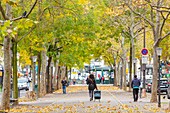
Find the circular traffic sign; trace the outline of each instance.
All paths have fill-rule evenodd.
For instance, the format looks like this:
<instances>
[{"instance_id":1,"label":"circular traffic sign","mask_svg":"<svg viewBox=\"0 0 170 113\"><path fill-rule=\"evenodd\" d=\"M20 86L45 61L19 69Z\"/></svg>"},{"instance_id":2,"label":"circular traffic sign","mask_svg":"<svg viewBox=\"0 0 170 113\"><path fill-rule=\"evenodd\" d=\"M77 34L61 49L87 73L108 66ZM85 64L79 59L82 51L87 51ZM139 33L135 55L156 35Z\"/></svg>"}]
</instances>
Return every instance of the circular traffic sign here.
<instances>
[{"instance_id":1,"label":"circular traffic sign","mask_svg":"<svg viewBox=\"0 0 170 113\"><path fill-rule=\"evenodd\" d=\"M145 48L143 48L141 52L143 56L144 55L147 55L148 54L148 50Z\"/></svg>"}]
</instances>

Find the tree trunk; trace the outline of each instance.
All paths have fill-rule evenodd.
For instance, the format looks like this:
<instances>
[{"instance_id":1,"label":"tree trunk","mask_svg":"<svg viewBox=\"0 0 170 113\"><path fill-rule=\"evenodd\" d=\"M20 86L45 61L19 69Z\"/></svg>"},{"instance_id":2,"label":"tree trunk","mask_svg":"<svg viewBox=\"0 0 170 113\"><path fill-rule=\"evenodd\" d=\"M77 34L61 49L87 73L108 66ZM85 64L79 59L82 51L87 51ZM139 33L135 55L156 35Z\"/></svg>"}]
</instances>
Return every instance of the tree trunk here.
<instances>
[{"instance_id":1,"label":"tree trunk","mask_svg":"<svg viewBox=\"0 0 170 113\"><path fill-rule=\"evenodd\" d=\"M53 87L55 91L56 89L56 79L57 71L57 67L58 65L56 60L54 60L54 66L55 68L53 78Z\"/></svg>"},{"instance_id":2,"label":"tree trunk","mask_svg":"<svg viewBox=\"0 0 170 113\"><path fill-rule=\"evenodd\" d=\"M120 69L120 65L119 64L121 63L119 63L116 68L117 76L118 74L117 79L117 85L120 86L120 80L121 76Z\"/></svg>"},{"instance_id":3,"label":"tree trunk","mask_svg":"<svg viewBox=\"0 0 170 113\"><path fill-rule=\"evenodd\" d=\"M131 86L130 85L132 81L132 44L130 42L130 64L129 75L129 79L128 83L129 87L129 92L131 92Z\"/></svg>"},{"instance_id":4,"label":"tree trunk","mask_svg":"<svg viewBox=\"0 0 170 113\"><path fill-rule=\"evenodd\" d=\"M157 86L158 82L157 84L158 75L157 70L158 72L158 60L156 52L156 47L154 47L154 51L153 58L154 62L153 60L153 72L152 85L153 86L151 90L152 90L151 95L151 100L149 101L153 102L157 102Z\"/></svg>"},{"instance_id":5,"label":"tree trunk","mask_svg":"<svg viewBox=\"0 0 170 113\"><path fill-rule=\"evenodd\" d=\"M61 75L61 79L63 79L63 77L67 77L64 75L66 75L65 73L66 67L65 66L62 66Z\"/></svg>"},{"instance_id":6,"label":"tree trunk","mask_svg":"<svg viewBox=\"0 0 170 113\"><path fill-rule=\"evenodd\" d=\"M38 99L40 97L39 93L40 95L40 79L41 65L41 60L42 62L41 57L41 52L39 52L38 55L38 60L37 58L38 62L38 68L37 81L38 87L38 91L37 94L38 92L37 97Z\"/></svg>"},{"instance_id":7,"label":"tree trunk","mask_svg":"<svg viewBox=\"0 0 170 113\"><path fill-rule=\"evenodd\" d=\"M18 84L17 77L18 79L17 74L17 42L14 40L12 40L12 49L13 53L12 51L13 55L12 60L13 64L12 62L13 66L13 98L18 99ZM14 103L17 104L18 104L18 102Z\"/></svg>"},{"instance_id":8,"label":"tree trunk","mask_svg":"<svg viewBox=\"0 0 170 113\"><path fill-rule=\"evenodd\" d=\"M35 64L31 58L32 73L32 90L35 91L35 73L36 75L35 68Z\"/></svg>"},{"instance_id":9,"label":"tree trunk","mask_svg":"<svg viewBox=\"0 0 170 113\"><path fill-rule=\"evenodd\" d=\"M117 83L117 79L116 66L116 62L114 58L114 86L115 86L119 85Z\"/></svg>"},{"instance_id":10,"label":"tree trunk","mask_svg":"<svg viewBox=\"0 0 170 113\"><path fill-rule=\"evenodd\" d=\"M149 101L153 102L157 102L157 88L158 84L157 86L158 82L157 84L158 74L158 59L156 51L156 48L160 45L155 45L153 48L153 61L154 59L153 64L153 74L152 83L152 87L151 100ZM154 39L154 42L156 42L160 37L161 39L160 34L160 24L161 26L160 22L161 24L160 19L160 12L158 11L156 11L156 23L155 25L157 26L153 27L152 27ZM161 6L162 2L161 2L158 0L157 5L157 7Z\"/></svg>"},{"instance_id":11,"label":"tree trunk","mask_svg":"<svg viewBox=\"0 0 170 113\"><path fill-rule=\"evenodd\" d=\"M65 76L68 82L69 79L68 78L68 69L66 65L65 70Z\"/></svg>"},{"instance_id":12,"label":"tree trunk","mask_svg":"<svg viewBox=\"0 0 170 113\"><path fill-rule=\"evenodd\" d=\"M46 69L47 83L47 93L50 93L51 91L51 83L50 80L51 82L51 77L49 76L51 76L49 68L50 68L50 64L51 64L52 57L49 57L48 62L47 69Z\"/></svg>"},{"instance_id":13,"label":"tree trunk","mask_svg":"<svg viewBox=\"0 0 170 113\"><path fill-rule=\"evenodd\" d=\"M51 71L51 67L52 57L49 57L50 62L49 63L49 81L48 79L49 82L48 87L49 85L48 92L49 93L53 92L52 91L52 85L51 87L52 83L52 74L50 73Z\"/></svg>"},{"instance_id":14,"label":"tree trunk","mask_svg":"<svg viewBox=\"0 0 170 113\"><path fill-rule=\"evenodd\" d=\"M10 50L11 52L10 45L10 37L8 36L6 36L4 40L4 71L3 86L2 95L1 106L2 110L9 110L10 108L10 102L9 104L10 100L10 80L12 72L11 69L12 71L11 66L11 57Z\"/></svg>"},{"instance_id":15,"label":"tree trunk","mask_svg":"<svg viewBox=\"0 0 170 113\"><path fill-rule=\"evenodd\" d=\"M123 90L127 91L125 90L127 90L126 79L126 52L124 50L123 63Z\"/></svg>"},{"instance_id":16,"label":"tree trunk","mask_svg":"<svg viewBox=\"0 0 170 113\"><path fill-rule=\"evenodd\" d=\"M60 84L61 80L61 72L60 68L62 67L58 66L58 70L57 79L57 90L61 89L60 88L60 86L61 82Z\"/></svg>"},{"instance_id":17,"label":"tree trunk","mask_svg":"<svg viewBox=\"0 0 170 113\"><path fill-rule=\"evenodd\" d=\"M40 79L41 79L40 92L40 96L44 96L46 93L46 52L44 51L42 51L42 75Z\"/></svg>"},{"instance_id":18,"label":"tree trunk","mask_svg":"<svg viewBox=\"0 0 170 113\"><path fill-rule=\"evenodd\" d=\"M48 63L46 67L46 93L50 93L48 92L49 90L49 68L48 64L49 66L49 61L47 61Z\"/></svg>"},{"instance_id":19,"label":"tree trunk","mask_svg":"<svg viewBox=\"0 0 170 113\"><path fill-rule=\"evenodd\" d=\"M3 85L2 93L1 108L3 110L9 110L10 108L10 80L12 72L11 63L11 56L10 51L11 53L10 42L11 44L10 40L11 42L10 37L10 36L9 33L6 37L5 35L4 42L4 70ZM9 18L10 20L12 17L11 9L10 5L7 4L6 7L6 14Z\"/></svg>"}]
</instances>

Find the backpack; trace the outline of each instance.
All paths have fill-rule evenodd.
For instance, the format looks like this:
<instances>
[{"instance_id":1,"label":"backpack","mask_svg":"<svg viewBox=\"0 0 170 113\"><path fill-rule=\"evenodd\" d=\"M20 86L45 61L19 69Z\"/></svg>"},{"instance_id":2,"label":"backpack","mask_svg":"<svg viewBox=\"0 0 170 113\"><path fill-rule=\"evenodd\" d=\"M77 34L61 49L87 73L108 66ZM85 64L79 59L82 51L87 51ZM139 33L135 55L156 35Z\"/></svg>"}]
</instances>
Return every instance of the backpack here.
<instances>
[{"instance_id":1,"label":"backpack","mask_svg":"<svg viewBox=\"0 0 170 113\"><path fill-rule=\"evenodd\" d=\"M95 86L92 82L90 85L89 83L89 88L90 90L94 90L95 88Z\"/></svg>"}]
</instances>

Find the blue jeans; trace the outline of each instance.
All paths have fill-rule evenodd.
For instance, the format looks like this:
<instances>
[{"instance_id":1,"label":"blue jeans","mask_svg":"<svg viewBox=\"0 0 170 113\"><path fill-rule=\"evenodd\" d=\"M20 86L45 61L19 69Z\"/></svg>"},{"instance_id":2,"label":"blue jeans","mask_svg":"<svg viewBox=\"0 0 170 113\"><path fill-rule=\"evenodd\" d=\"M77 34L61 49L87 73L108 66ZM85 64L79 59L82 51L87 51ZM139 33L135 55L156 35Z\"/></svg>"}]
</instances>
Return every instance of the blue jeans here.
<instances>
[{"instance_id":1,"label":"blue jeans","mask_svg":"<svg viewBox=\"0 0 170 113\"><path fill-rule=\"evenodd\" d=\"M66 86L62 86L63 92L63 94L66 94Z\"/></svg>"}]
</instances>

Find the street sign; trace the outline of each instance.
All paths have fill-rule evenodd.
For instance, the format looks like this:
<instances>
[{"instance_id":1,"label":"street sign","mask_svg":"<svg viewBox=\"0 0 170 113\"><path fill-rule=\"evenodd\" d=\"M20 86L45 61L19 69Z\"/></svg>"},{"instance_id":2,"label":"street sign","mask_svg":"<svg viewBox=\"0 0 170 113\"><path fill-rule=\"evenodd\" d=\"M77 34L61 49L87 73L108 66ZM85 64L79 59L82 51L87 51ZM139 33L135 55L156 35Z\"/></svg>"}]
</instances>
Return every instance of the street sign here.
<instances>
[{"instance_id":1,"label":"street sign","mask_svg":"<svg viewBox=\"0 0 170 113\"><path fill-rule=\"evenodd\" d=\"M146 55L142 55L142 64L147 64L148 60L148 56Z\"/></svg>"},{"instance_id":2,"label":"street sign","mask_svg":"<svg viewBox=\"0 0 170 113\"><path fill-rule=\"evenodd\" d=\"M141 52L143 56L144 55L147 55L148 54L148 50L145 48L143 48Z\"/></svg>"}]
</instances>

